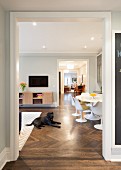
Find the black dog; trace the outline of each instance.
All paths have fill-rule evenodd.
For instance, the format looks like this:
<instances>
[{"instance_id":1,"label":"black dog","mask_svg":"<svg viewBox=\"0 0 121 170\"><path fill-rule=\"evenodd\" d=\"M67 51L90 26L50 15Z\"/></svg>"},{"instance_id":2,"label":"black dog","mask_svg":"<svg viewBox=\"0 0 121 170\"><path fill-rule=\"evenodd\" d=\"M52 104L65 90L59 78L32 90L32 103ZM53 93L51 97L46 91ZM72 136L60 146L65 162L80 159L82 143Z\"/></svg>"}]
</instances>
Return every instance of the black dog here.
<instances>
[{"instance_id":1,"label":"black dog","mask_svg":"<svg viewBox=\"0 0 121 170\"><path fill-rule=\"evenodd\" d=\"M55 127L60 128L61 126L55 124L62 124L59 122L53 121L54 116L53 112L49 112L48 114L47 112L47 115L43 117L41 117L41 116L34 119L31 124L26 124L26 126L30 126L33 125L37 128L42 129L40 128L45 126L43 125L47 125Z\"/></svg>"}]
</instances>

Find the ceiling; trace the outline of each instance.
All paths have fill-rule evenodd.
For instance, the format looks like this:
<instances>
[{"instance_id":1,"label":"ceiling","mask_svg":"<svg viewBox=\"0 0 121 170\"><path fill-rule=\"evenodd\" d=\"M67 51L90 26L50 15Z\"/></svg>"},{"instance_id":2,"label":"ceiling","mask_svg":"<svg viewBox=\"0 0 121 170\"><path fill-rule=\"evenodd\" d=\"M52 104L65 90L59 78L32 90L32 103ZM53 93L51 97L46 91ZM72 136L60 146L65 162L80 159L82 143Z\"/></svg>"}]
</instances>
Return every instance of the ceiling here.
<instances>
[{"instance_id":1,"label":"ceiling","mask_svg":"<svg viewBox=\"0 0 121 170\"><path fill-rule=\"evenodd\" d=\"M87 61L81 60L75 61L77 60L71 60L67 61L63 60L59 62L59 69L61 69L69 71L69 73L74 72L74 70L76 70L80 68L85 65L87 65ZM74 66L74 68L69 69L68 66Z\"/></svg>"},{"instance_id":2,"label":"ceiling","mask_svg":"<svg viewBox=\"0 0 121 170\"><path fill-rule=\"evenodd\" d=\"M96 54L100 52L102 48L102 38L103 40L102 31L102 22L98 20L93 21L87 18L83 19L81 21L77 20L76 22L72 20L70 21L54 21L49 22L48 20L44 19L44 21L38 22L37 26L33 27L31 23L20 23L20 53L85 53L91 53ZM32 0L0 0L0 4L7 10L12 11L36 11L45 12L43 11L49 12L53 11L58 12L66 12L66 11L70 12L74 11L75 12L80 11L78 12L91 11L121 11L121 0L93 0L93 2L88 0ZM91 37L95 37L93 41L90 40Z\"/></svg>"},{"instance_id":3,"label":"ceiling","mask_svg":"<svg viewBox=\"0 0 121 170\"><path fill-rule=\"evenodd\" d=\"M102 47L102 21L98 20L95 20L83 19L77 22L56 22L36 22L37 26L33 26L32 22L20 22L19 25L19 42L20 46L19 47L20 53L78 53L89 54L94 53L92 54L97 54L101 51ZM95 39L91 40L92 36Z\"/></svg>"},{"instance_id":4,"label":"ceiling","mask_svg":"<svg viewBox=\"0 0 121 170\"><path fill-rule=\"evenodd\" d=\"M92 21L87 19L83 19L80 21L63 21L56 21L50 22L45 20L37 23L37 27L33 27L32 23L28 22L29 23L20 23L20 53L76 53L84 53L82 54L91 53L97 53L101 51L103 38L102 33L102 22L97 20L98 21ZM0 0L0 4L2 5L5 10L14 11L26 11L55 12L72 12L97 11L121 11L121 0L95 0L91 1L87 0L35 0ZM91 37L95 37L93 41L90 40ZM76 65L77 63L80 65L78 61L74 64ZM63 61L60 65L64 65ZM85 45L88 48L84 48ZM65 64L68 64L65 62L64 60Z\"/></svg>"},{"instance_id":5,"label":"ceiling","mask_svg":"<svg viewBox=\"0 0 121 170\"><path fill-rule=\"evenodd\" d=\"M111 11L120 11L121 9L121 0L115 0L117 1L111 0L0 0L0 4L7 10L16 11L48 11L46 12L53 11L70 11L68 12L75 11Z\"/></svg>"},{"instance_id":6,"label":"ceiling","mask_svg":"<svg viewBox=\"0 0 121 170\"><path fill-rule=\"evenodd\" d=\"M56 21L49 22L47 21L43 22L38 20L34 26L32 22L19 22L19 50L21 54L27 54L25 53L33 54L38 53L43 55L44 54L58 54L63 53L72 54L75 56L78 54L83 54L83 56L89 54L97 55L101 50L102 48L102 24L103 26L102 20L96 19L88 19L81 18L80 20L76 20L76 23L74 20L64 21L65 22L61 21L60 22ZM76 60L67 61L63 60L59 62L59 69L69 70L69 73L73 73L76 69L80 68L88 62L81 60L76 61ZM66 65L70 64L74 66L74 68L72 69L68 69ZM90 37L94 37L93 41ZM87 48L84 48L86 44Z\"/></svg>"}]
</instances>

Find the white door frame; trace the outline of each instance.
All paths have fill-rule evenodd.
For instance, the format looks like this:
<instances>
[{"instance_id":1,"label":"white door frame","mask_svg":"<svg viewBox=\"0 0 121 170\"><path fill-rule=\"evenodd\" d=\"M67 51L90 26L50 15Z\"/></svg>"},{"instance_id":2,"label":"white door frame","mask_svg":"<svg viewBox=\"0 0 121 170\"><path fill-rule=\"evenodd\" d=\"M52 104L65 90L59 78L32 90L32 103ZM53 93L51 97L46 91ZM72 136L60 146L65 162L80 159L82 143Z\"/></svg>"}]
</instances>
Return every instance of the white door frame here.
<instances>
[{"instance_id":1,"label":"white door frame","mask_svg":"<svg viewBox=\"0 0 121 170\"><path fill-rule=\"evenodd\" d=\"M90 18L97 19L95 18L102 19L104 22L104 27L103 36L104 38L102 54L103 62L103 72L105 73L103 77L103 125L102 142L103 140L102 149L102 153L105 160L111 160L111 116L112 112L111 107L112 100L111 85L111 53L111 13L109 12L11 12L10 15L10 148L11 160L15 160L18 158L19 154L19 144L18 140L19 136L18 129L18 123L19 117L18 119L19 107L18 85L19 69L18 70L19 62L19 58L18 45L17 47L18 41L17 21L31 21L29 20L34 21L32 19L36 20L41 19L49 19L49 20L53 19L53 18L58 20L61 19L73 19Z\"/></svg>"},{"instance_id":2,"label":"white door frame","mask_svg":"<svg viewBox=\"0 0 121 170\"><path fill-rule=\"evenodd\" d=\"M57 71L59 74L59 62L62 61L77 61L81 62L82 61L86 61L87 63L86 62L87 70L87 76L86 74L87 78L87 81L86 88L89 93L89 59L87 57L83 58L79 57L81 58L77 57L77 59L75 58L67 58L69 59L65 58L64 59L62 58L61 60L61 58L57 60ZM62 82L61 80L61 92L63 95L64 91L64 70L61 70L62 77L61 78ZM57 76L57 83L58 83L57 87L59 87L59 76ZM57 104L58 102L59 104L59 94L57 98L58 98ZM59 75L58 73L57 75Z\"/></svg>"}]
</instances>

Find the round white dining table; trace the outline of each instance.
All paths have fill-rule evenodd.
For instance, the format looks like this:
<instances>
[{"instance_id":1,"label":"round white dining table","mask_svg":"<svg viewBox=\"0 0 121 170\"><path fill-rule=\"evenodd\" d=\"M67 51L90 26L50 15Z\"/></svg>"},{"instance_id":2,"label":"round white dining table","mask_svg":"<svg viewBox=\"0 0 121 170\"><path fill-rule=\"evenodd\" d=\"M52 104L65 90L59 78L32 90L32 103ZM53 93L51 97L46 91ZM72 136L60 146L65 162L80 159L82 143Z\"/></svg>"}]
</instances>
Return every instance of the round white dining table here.
<instances>
[{"instance_id":1,"label":"round white dining table","mask_svg":"<svg viewBox=\"0 0 121 170\"><path fill-rule=\"evenodd\" d=\"M82 93L81 95L76 96L77 99L81 101L88 102L91 104L92 107L95 103L99 102L102 102L102 94L96 94L96 96L94 97L90 96L90 94L84 93L86 94ZM86 119L93 120L99 120L102 118L98 115L95 115L91 110L91 113L90 114L86 114L85 117Z\"/></svg>"}]
</instances>

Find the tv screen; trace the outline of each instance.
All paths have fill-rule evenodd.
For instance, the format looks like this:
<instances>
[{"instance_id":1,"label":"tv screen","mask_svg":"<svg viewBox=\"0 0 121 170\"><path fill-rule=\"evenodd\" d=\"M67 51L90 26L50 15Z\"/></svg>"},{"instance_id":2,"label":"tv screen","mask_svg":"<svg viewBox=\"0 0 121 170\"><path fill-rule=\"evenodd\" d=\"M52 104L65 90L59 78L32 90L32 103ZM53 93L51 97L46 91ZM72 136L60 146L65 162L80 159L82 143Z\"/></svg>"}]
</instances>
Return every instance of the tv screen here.
<instances>
[{"instance_id":1,"label":"tv screen","mask_svg":"<svg viewBox=\"0 0 121 170\"><path fill-rule=\"evenodd\" d=\"M48 87L48 76L29 76L29 87Z\"/></svg>"}]
</instances>

